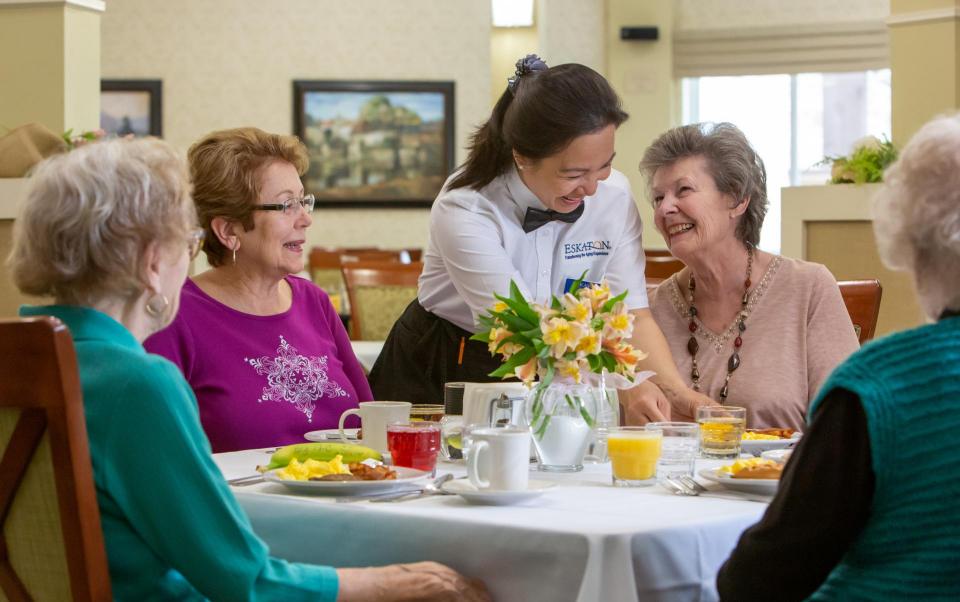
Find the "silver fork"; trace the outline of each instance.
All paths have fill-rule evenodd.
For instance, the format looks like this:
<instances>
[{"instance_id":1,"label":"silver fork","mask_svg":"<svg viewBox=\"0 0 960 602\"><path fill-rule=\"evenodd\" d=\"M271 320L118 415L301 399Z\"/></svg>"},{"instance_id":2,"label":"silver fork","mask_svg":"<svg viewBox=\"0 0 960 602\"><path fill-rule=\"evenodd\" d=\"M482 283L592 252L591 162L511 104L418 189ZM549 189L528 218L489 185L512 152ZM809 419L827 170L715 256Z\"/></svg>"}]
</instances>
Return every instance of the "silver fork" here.
<instances>
[{"instance_id":1,"label":"silver fork","mask_svg":"<svg viewBox=\"0 0 960 602\"><path fill-rule=\"evenodd\" d=\"M708 489L687 475L675 475L671 477L665 477L664 480L672 487L668 487L675 495L690 496L699 496L702 494L707 496L735 500L769 503L772 499L760 495L742 492L725 492L715 491Z\"/></svg>"},{"instance_id":2,"label":"silver fork","mask_svg":"<svg viewBox=\"0 0 960 602\"><path fill-rule=\"evenodd\" d=\"M441 489L442 485L453 478L451 472L438 477L431 483L425 484L421 490L410 492L396 493L398 495L377 497L369 500L371 503L392 502L398 502L407 501L433 495L450 495Z\"/></svg>"}]
</instances>

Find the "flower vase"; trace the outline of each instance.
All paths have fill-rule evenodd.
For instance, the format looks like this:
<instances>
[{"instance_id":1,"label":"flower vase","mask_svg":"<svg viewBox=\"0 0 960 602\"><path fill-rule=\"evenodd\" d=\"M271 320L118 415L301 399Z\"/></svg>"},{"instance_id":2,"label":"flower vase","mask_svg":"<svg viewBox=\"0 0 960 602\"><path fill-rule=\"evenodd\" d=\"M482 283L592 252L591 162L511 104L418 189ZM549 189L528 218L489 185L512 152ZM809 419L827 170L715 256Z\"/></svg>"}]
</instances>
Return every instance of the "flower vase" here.
<instances>
[{"instance_id":1,"label":"flower vase","mask_svg":"<svg viewBox=\"0 0 960 602\"><path fill-rule=\"evenodd\" d=\"M525 408L526 417L532 433L540 470L554 472L576 472L582 470L585 453L595 434L596 420L604 402L603 388L592 385L555 382L545 386L538 385L530 391Z\"/></svg>"}]
</instances>

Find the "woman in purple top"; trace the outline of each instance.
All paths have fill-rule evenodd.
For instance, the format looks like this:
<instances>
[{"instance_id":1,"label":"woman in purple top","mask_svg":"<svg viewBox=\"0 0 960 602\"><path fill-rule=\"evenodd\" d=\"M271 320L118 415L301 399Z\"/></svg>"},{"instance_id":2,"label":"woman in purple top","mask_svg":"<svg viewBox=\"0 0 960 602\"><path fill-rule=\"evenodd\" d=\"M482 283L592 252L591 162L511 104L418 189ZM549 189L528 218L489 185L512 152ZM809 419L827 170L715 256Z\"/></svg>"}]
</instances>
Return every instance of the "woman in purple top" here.
<instances>
[{"instance_id":1,"label":"woman in purple top","mask_svg":"<svg viewBox=\"0 0 960 602\"><path fill-rule=\"evenodd\" d=\"M371 390L342 325L326 294L309 281L293 276L304 269L305 230L312 224L313 195L305 195L300 177L309 165L305 147L295 137L269 134L253 127L212 132L191 147L188 156L196 206L206 237L203 249L212 268L187 281L182 291L180 311L171 325L145 341L146 350L165 356L179 366L198 398L201 421L215 452L280 445L302 441L306 431L335 427L342 412L372 398Z\"/></svg>"}]
</instances>

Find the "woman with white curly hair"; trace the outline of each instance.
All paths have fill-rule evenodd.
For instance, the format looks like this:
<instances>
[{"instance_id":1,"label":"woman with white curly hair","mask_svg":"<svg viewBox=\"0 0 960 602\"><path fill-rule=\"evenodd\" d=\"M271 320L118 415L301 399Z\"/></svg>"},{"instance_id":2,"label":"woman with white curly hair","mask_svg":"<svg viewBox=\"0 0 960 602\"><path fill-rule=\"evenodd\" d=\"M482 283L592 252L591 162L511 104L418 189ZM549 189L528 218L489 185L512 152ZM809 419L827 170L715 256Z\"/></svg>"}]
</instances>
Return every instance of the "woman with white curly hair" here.
<instances>
[{"instance_id":1,"label":"woman with white curly hair","mask_svg":"<svg viewBox=\"0 0 960 602\"><path fill-rule=\"evenodd\" d=\"M955 443L960 421L957 403L960 398L960 114L930 121L911 139L897 162L885 173L885 184L874 203L874 227L881 256L887 267L912 273L922 309L931 323L869 343L835 370L810 406L810 428L785 469L777 495L760 523L747 530L718 576L721 598L735 600L768 598L775 583L777 599L849 600L960 599L960 575L955 564L960 555L960 509L955 494L960 476L960 450Z\"/></svg>"}]
</instances>

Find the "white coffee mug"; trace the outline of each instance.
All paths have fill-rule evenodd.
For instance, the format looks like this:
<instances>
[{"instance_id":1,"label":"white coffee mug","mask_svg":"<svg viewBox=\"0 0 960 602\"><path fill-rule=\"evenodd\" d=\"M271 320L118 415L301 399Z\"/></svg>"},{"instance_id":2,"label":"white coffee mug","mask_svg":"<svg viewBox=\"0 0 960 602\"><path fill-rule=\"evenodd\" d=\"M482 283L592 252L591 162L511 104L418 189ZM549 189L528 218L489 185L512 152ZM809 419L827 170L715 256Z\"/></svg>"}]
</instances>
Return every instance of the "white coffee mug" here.
<instances>
[{"instance_id":1,"label":"white coffee mug","mask_svg":"<svg viewBox=\"0 0 960 602\"><path fill-rule=\"evenodd\" d=\"M386 433L387 425L392 422L405 422L409 420L412 403L402 401L369 401L359 403L359 408L349 409L341 414L338 427L341 440L348 443L344 429L344 424L347 417L351 415L358 415L362 424L362 437L359 442L382 453L388 452Z\"/></svg>"},{"instance_id":2,"label":"white coffee mug","mask_svg":"<svg viewBox=\"0 0 960 602\"><path fill-rule=\"evenodd\" d=\"M467 457L467 473L472 484L479 490L502 491L522 491L527 489L529 477L529 452L531 440L529 428L523 427L488 427L470 431L470 448Z\"/></svg>"}]
</instances>

